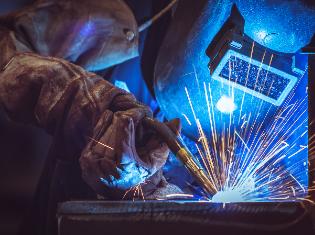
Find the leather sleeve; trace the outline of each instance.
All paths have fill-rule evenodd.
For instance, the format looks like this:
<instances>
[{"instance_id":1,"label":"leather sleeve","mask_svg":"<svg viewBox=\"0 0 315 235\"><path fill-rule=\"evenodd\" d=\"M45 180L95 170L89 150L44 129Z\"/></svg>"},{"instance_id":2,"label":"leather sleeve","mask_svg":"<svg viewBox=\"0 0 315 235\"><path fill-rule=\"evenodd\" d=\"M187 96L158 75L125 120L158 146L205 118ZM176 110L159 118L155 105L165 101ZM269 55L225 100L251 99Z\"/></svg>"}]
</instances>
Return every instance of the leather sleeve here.
<instances>
[{"instance_id":1,"label":"leather sleeve","mask_svg":"<svg viewBox=\"0 0 315 235\"><path fill-rule=\"evenodd\" d=\"M57 142L58 157L71 161L80 160L83 177L92 188L99 193L104 193L104 188L120 192L116 194L121 197L123 191L142 183L149 178L155 185L159 183L162 176L159 172L167 158L169 151L166 145L153 132L142 127L141 122L142 118L152 115L149 108L137 102L133 95L112 85L93 73L86 72L81 68L61 59L40 56L28 53L18 53L6 64L0 73L0 102L11 118L15 120L34 124L45 129L49 134L54 135Z\"/></svg>"}]
</instances>

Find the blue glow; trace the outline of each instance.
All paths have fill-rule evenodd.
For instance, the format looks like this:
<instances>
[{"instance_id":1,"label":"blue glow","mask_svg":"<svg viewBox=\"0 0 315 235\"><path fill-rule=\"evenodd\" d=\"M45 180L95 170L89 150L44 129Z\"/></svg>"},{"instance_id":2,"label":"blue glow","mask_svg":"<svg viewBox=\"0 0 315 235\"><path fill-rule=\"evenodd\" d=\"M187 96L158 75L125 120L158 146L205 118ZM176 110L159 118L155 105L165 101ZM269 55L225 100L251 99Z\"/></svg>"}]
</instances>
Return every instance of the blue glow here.
<instances>
[{"instance_id":1,"label":"blue glow","mask_svg":"<svg viewBox=\"0 0 315 235\"><path fill-rule=\"evenodd\" d=\"M195 79L195 86L187 86L187 96L181 102L181 109L191 122L183 120L184 125L188 126L192 133L199 133L198 137L199 141L189 145L190 150L197 156L198 161L202 163L206 154L214 161L215 169L211 170L213 177L221 183L217 183L218 192L212 200L217 202L292 201L303 197L307 194L308 180L308 168L306 163L308 159L307 149L308 141L307 134L308 130L307 73L296 78L285 75L281 72L273 73L274 69L266 67L266 73L256 69L252 69L247 65L240 68L236 60L232 60L231 65L225 73L230 75L226 79L213 77L208 81L202 77L196 68L190 79ZM299 62L306 72L306 57L299 57ZM207 173L212 163L204 164L204 169ZM242 76L233 80L236 73ZM235 86L236 81L244 87ZM190 189L198 193L198 188ZM202 152L196 150L196 144ZM222 113L230 113L230 115L222 115ZM248 79L243 78L248 74ZM203 131L207 134L202 136ZM272 59L268 57L267 62ZM196 125L200 122L201 126ZM208 151L205 146L209 147Z\"/></svg>"},{"instance_id":2,"label":"blue glow","mask_svg":"<svg viewBox=\"0 0 315 235\"><path fill-rule=\"evenodd\" d=\"M128 92L130 92L130 91L126 83L127 82L116 80L114 84L115 86L120 88Z\"/></svg>"},{"instance_id":3,"label":"blue glow","mask_svg":"<svg viewBox=\"0 0 315 235\"><path fill-rule=\"evenodd\" d=\"M108 176L108 178L100 178L100 179L107 187L120 189L121 190L127 190L131 188L144 182L149 176L153 174L154 173L150 172L146 169L138 165L135 162L131 161L130 162L122 163L119 169L118 167L117 170L119 174L119 178L117 179L112 176L112 175Z\"/></svg>"},{"instance_id":4,"label":"blue glow","mask_svg":"<svg viewBox=\"0 0 315 235\"><path fill-rule=\"evenodd\" d=\"M303 6L302 1L288 1L281 0L269 1L257 0L241 1L216 0L208 2L200 12L194 12L200 16L190 28L191 33L185 36L186 30L179 31L180 42L173 40L174 34L170 33L164 39L170 43L160 49L165 53L160 53L158 62L156 66L155 91L158 102L167 119L182 117L183 134L190 138L185 138L185 142L193 154L202 162L197 147L204 156L209 152L215 162L216 170L212 171L217 184L218 192L233 191L237 189L241 194L244 201L293 201L307 194L308 180L308 111L307 94L308 74L304 73L307 69L307 58L302 56L297 57L292 68L292 63L280 63L269 56L257 55L258 66L241 68L237 66L237 61L230 60L232 65L225 71L233 75L239 72L243 73L241 81L232 76L210 76L208 68L209 59L205 53L207 48L229 15L232 2L236 2L238 8L245 19L245 34L255 40L255 45L260 44L278 52L295 54L299 49L307 44L314 33L315 19L314 9ZM232 97L237 109L230 115L224 115L215 106L223 96ZM183 179L172 177L173 182L186 180L191 184L186 188L197 194L200 189L191 179L187 180L185 173L180 173L179 166L175 164L174 171L178 175L184 175ZM173 46L179 50L174 55L170 54L168 49ZM268 85L261 83L261 74L266 75ZM167 164L167 175L172 176L172 168ZM263 72L258 74L260 64L266 65ZM282 76L280 72L287 71L290 76ZM211 163L203 167L206 173L210 167ZM254 89L256 81L260 84L260 89ZM185 88L188 90L191 102L188 101ZM201 129L205 132L205 136L200 137ZM209 150L204 151L203 145L209 146ZM249 85L245 82L249 72ZM270 75L273 69L277 69L276 73ZM244 56L250 57L249 50ZM197 122L201 124L202 128L198 127Z\"/></svg>"},{"instance_id":5,"label":"blue glow","mask_svg":"<svg viewBox=\"0 0 315 235\"><path fill-rule=\"evenodd\" d=\"M265 40L267 35L268 35L266 31L264 30L260 30L256 32L253 33L256 35L257 39L258 38L262 41L264 41Z\"/></svg>"},{"instance_id":6,"label":"blue glow","mask_svg":"<svg viewBox=\"0 0 315 235\"><path fill-rule=\"evenodd\" d=\"M87 23L83 25L81 29L80 28L79 36L84 37L84 38L92 35L96 29L95 25L91 21L87 21Z\"/></svg>"},{"instance_id":7,"label":"blue glow","mask_svg":"<svg viewBox=\"0 0 315 235\"><path fill-rule=\"evenodd\" d=\"M219 203L227 203L238 202L242 202L246 200L242 197L242 195L239 191L235 190L229 190L227 191L220 191L215 194L212 198L212 202Z\"/></svg>"},{"instance_id":8,"label":"blue glow","mask_svg":"<svg viewBox=\"0 0 315 235\"><path fill-rule=\"evenodd\" d=\"M283 102L295 85L297 81L297 77L294 76L268 65L266 61L259 61L229 49L215 70L212 75L212 78L217 80L227 85L241 90L254 96L278 106ZM233 69L229 68L233 63Z\"/></svg>"},{"instance_id":9,"label":"blue glow","mask_svg":"<svg viewBox=\"0 0 315 235\"><path fill-rule=\"evenodd\" d=\"M237 107L234 102L232 98L226 96L222 96L219 100L216 105L216 107L220 112L228 114L233 113L237 108Z\"/></svg>"},{"instance_id":10,"label":"blue glow","mask_svg":"<svg viewBox=\"0 0 315 235\"><path fill-rule=\"evenodd\" d=\"M292 0L275 0L271 1L259 0L249 0L245 1L241 0L236 0L237 5L245 19L245 33L257 42L273 50L288 53L294 53L308 43L314 32L315 24L315 13L314 8L308 7L304 4L302 0L290 1Z\"/></svg>"},{"instance_id":11,"label":"blue glow","mask_svg":"<svg viewBox=\"0 0 315 235\"><path fill-rule=\"evenodd\" d=\"M158 102L167 119L182 117L184 113L192 121L193 116L188 105L183 105L183 101L186 100L184 87L188 87L197 113L199 113L200 122L204 125L209 122L207 118L207 110L204 109L204 98L201 93L203 82L210 83L215 104L223 94L229 94L228 86L222 87L220 82L213 81L209 74L208 66L209 60L205 52L209 44L217 33L229 15L233 1L225 0L224 1L214 0L207 3L196 21L191 27L190 31L194 32L173 45L168 45L163 48L166 52L160 54L160 58L156 66L155 91ZM258 42L265 34L278 33L266 46L272 49L282 52L295 52L308 43L314 32L315 22L315 17L314 10L302 6L301 1L287 1L279 0L271 1L255 0L243 1L237 0L236 3L245 19L245 33L250 36ZM250 105L244 105L243 111L249 113L251 108L260 103L259 99L251 98L251 94L244 97L244 103L250 103ZM197 127L183 120L183 131L188 135L196 137ZM243 92L236 92L234 100L235 104L240 107L242 100ZM173 56L168 53L168 48L180 43L178 50ZM268 111L269 105L264 103L261 109L262 115ZM166 40L173 38L174 34L168 33ZM270 58L265 58L265 64L269 64ZM223 128L219 122L217 128ZM210 130L210 125L204 129ZM165 69L171 64L171 68ZM290 63L284 66L291 66Z\"/></svg>"},{"instance_id":12,"label":"blue glow","mask_svg":"<svg viewBox=\"0 0 315 235\"><path fill-rule=\"evenodd\" d=\"M297 80L293 87L288 90L286 95L278 106L261 97L245 90L232 85L231 78L225 82L220 79L213 79L208 82L204 82L196 69L196 74L192 74L191 80L197 76L196 85L187 87L194 112L190 110L185 112L190 121L191 125L184 120L181 121L193 130L197 132L195 125L195 118L200 121L207 138L211 159L220 159L215 165L218 172L214 173L224 184L218 185L219 190L211 201L226 203L230 202L283 201L293 201L306 195L308 184L308 156L307 151L308 139L307 135L308 131L307 74L306 70L307 66L306 56L297 56L298 62L304 69L303 76L297 76ZM196 145L205 153L202 143L202 138L197 142L185 138L185 142L193 154L197 157L199 162L203 162ZM280 95L274 95L275 98L280 97L286 88L277 87L275 82L268 84L270 90L271 85L275 87L273 93L278 89ZM228 115L221 115L228 107L234 102L238 108ZM181 101L182 111L185 107L184 102L190 107L187 97ZM198 194L199 188L190 188L186 191ZM177 175L186 175L179 172L179 165L173 167ZM172 175L172 168L167 164L167 176ZM253 76L257 82L257 71L253 71ZM215 131L218 140L213 140L213 131ZM235 62L233 69L238 70ZM173 178L175 183L180 179ZM209 110L214 115L208 115ZM270 96L271 92L265 94ZM210 127L215 125L215 129ZM264 90L263 86L260 91Z\"/></svg>"}]
</instances>

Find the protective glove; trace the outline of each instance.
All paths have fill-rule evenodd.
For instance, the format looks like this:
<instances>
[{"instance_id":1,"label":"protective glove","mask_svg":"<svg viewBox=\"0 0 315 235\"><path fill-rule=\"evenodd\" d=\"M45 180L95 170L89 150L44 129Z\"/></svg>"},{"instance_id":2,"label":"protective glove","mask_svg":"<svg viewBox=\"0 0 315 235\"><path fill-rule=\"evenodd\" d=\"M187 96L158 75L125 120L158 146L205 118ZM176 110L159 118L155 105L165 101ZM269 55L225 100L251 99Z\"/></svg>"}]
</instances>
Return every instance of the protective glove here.
<instances>
[{"instance_id":1,"label":"protective glove","mask_svg":"<svg viewBox=\"0 0 315 235\"><path fill-rule=\"evenodd\" d=\"M94 130L94 136L84 150L81 156L80 161L85 181L91 185L95 191L102 195L109 193L103 185L111 189L111 193L120 197L128 190L133 187L140 185L144 191L142 196L147 196L155 190L144 190L151 185L160 183L163 176L160 171L167 159L169 152L167 145L160 139L154 131L145 129L141 122L145 112L138 108L134 108L124 111L119 111L113 114L111 111L106 111ZM177 121L167 123L171 129L178 133L180 128ZM108 120L112 120L108 128L104 128L104 123L108 123Z\"/></svg>"},{"instance_id":2,"label":"protective glove","mask_svg":"<svg viewBox=\"0 0 315 235\"><path fill-rule=\"evenodd\" d=\"M121 198L123 192L149 179L157 188L163 177L160 171L166 160L169 151L166 145L158 138L154 132L143 127L141 121L145 116L152 117L151 112L148 107L138 103L133 95L112 85L93 73L87 72L80 67L61 59L40 56L28 53L20 53L11 58L0 73L0 103L11 117L15 120L36 124L55 137L58 158L68 161L77 161L81 154L80 162L84 180L99 194L109 194L114 198ZM172 129L176 131L173 125L169 124Z\"/></svg>"}]
</instances>

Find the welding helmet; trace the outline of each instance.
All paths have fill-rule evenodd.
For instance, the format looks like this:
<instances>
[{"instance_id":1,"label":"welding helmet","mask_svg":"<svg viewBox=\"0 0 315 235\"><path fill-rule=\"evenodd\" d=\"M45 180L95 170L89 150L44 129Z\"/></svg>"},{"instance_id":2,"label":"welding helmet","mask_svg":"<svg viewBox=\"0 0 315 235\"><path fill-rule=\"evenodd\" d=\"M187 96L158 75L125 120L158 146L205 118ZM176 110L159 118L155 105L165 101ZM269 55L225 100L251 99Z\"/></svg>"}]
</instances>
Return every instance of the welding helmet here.
<instances>
[{"instance_id":1,"label":"welding helmet","mask_svg":"<svg viewBox=\"0 0 315 235\"><path fill-rule=\"evenodd\" d=\"M253 112L260 105L259 112L262 117L283 105L286 99L293 91L306 70L306 62L297 58L299 50L308 44L315 31L315 3L301 0L294 1L272 0L217 0L211 1L200 0L196 1L179 1L174 17L159 53L155 69L154 91L159 104L167 119L181 117L183 125L183 133L193 138L197 138L199 134L197 123L202 123L204 131L209 132L214 128L224 131L231 119L241 119ZM209 122L209 115L210 111L216 120L216 124ZM248 77L249 79L236 79L236 77ZM236 65L237 68L230 69L231 64ZM268 74L268 81L264 79ZM264 80L265 87L261 84Z\"/></svg>"},{"instance_id":2,"label":"welding helmet","mask_svg":"<svg viewBox=\"0 0 315 235\"><path fill-rule=\"evenodd\" d=\"M16 35L17 39L27 46L34 52L43 55L52 56L62 58L75 63L90 71L94 71L101 70L135 57L138 56L138 26L133 14L129 7L121 0L82 0L78 1L72 0L39 0L23 10L18 11L2 18L7 19Z\"/></svg>"}]
</instances>

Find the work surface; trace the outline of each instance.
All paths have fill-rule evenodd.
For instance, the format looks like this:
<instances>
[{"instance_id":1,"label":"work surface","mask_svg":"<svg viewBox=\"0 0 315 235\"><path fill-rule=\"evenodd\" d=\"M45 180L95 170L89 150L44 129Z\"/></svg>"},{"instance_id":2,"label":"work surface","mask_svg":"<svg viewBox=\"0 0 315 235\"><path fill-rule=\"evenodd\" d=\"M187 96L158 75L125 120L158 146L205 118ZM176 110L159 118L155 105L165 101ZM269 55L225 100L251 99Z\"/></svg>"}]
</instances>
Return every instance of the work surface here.
<instances>
[{"instance_id":1,"label":"work surface","mask_svg":"<svg viewBox=\"0 0 315 235\"><path fill-rule=\"evenodd\" d=\"M221 204L205 202L177 201L71 201L60 204L58 211L59 235L66 235L105 234L198 234L253 234L298 234L299 231L305 234L312 234L314 231L314 208L306 210L298 203L283 203L279 204L271 203L253 203Z\"/></svg>"}]
</instances>

